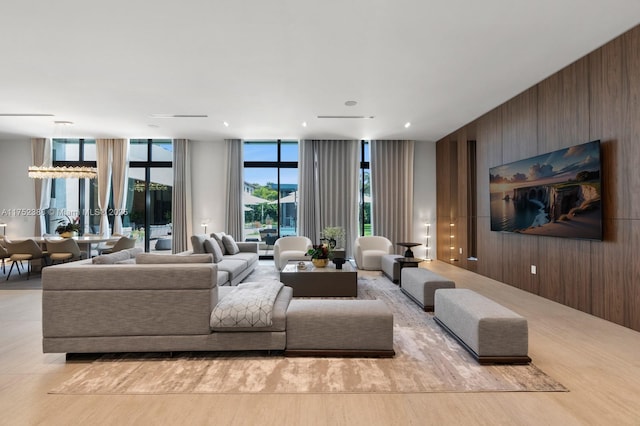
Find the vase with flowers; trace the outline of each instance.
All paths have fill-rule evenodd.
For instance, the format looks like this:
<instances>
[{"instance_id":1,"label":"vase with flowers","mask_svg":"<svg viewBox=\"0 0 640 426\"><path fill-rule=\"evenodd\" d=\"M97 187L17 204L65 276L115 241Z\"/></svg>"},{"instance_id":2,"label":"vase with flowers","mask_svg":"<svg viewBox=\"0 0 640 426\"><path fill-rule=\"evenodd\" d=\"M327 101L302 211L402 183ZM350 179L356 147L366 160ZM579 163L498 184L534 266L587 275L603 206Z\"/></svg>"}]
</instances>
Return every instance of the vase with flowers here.
<instances>
[{"instance_id":1,"label":"vase with flowers","mask_svg":"<svg viewBox=\"0 0 640 426\"><path fill-rule=\"evenodd\" d=\"M62 238L70 238L77 235L80 230L79 217L77 217L73 220L67 216L64 217L67 219L61 219L58 221L59 225L57 226L56 231Z\"/></svg>"},{"instance_id":2,"label":"vase with flowers","mask_svg":"<svg viewBox=\"0 0 640 426\"><path fill-rule=\"evenodd\" d=\"M307 255L311 256L311 259L314 266L320 268L326 267L328 264L330 255L330 251L329 247L325 244L321 244L319 245L313 245L313 248L308 250Z\"/></svg>"}]
</instances>

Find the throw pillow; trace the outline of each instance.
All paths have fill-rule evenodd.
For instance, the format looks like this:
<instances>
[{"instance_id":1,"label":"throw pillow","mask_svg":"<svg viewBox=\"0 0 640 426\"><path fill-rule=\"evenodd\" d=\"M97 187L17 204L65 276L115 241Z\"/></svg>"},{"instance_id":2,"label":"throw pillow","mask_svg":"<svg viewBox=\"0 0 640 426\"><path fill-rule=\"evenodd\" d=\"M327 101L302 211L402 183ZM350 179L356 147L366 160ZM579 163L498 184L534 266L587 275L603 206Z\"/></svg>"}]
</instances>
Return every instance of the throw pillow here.
<instances>
[{"instance_id":1,"label":"throw pillow","mask_svg":"<svg viewBox=\"0 0 640 426\"><path fill-rule=\"evenodd\" d=\"M206 237L206 235L195 235L191 236L191 242L194 254L201 254L205 253L204 248L204 241Z\"/></svg>"},{"instance_id":2,"label":"throw pillow","mask_svg":"<svg viewBox=\"0 0 640 426\"><path fill-rule=\"evenodd\" d=\"M212 233L211 235L216 241L218 243L223 254L227 254L223 240L223 238L226 234L223 232L219 232L217 233Z\"/></svg>"},{"instance_id":3,"label":"throw pillow","mask_svg":"<svg viewBox=\"0 0 640 426\"><path fill-rule=\"evenodd\" d=\"M237 244L231 235L224 235L223 238L223 242L226 249L227 254L232 254L230 255L236 254L240 252L239 248Z\"/></svg>"},{"instance_id":4,"label":"throw pillow","mask_svg":"<svg viewBox=\"0 0 640 426\"><path fill-rule=\"evenodd\" d=\"M212 263L214 257L210 254L175 255L166 255L158 254L142 253L137 255L135 259L137 264L173 264L196 263Z\"/></svg>"},{"instance_id":5,"label":"throw pillow","mask_svg":"<svg viewBox=\"0 0 640 426\"><path fill-rule=\"evenodd\" d=\"M122 250L124 251L119 251L114 253L102 255L93 258L92 261L93 264L114 264L119 261L130 259L130 252Z\"/></svg>"},{"instance_id":6,"label":"throw pillow","mask_svg":"<svg viewBox=\"0 0 640 426\"><path fill-rule=\"evenodd\" d=\"M207 238L204 243L204 247L206 252L212 254L214 263L220 263L223 259L223 253L218 243L212 238Z\"/></svg>"}]
</instances>

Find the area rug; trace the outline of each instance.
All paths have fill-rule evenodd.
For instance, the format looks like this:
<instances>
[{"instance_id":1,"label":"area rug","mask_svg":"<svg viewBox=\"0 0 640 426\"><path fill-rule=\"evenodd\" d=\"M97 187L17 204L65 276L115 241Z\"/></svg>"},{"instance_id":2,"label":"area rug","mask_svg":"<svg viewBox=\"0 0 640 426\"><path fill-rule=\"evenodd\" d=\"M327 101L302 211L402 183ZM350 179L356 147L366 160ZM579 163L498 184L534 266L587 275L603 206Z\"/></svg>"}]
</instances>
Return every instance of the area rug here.
<instances>
[{"instance_id":1,"label":"area rug","mask_svg":"<svg viewBox=\"0 0 640 426\"><path fill-rule=\"evenodd\" d=\"M396 357L388 359L366 358L291 358L276 354L246 352L150 354L106 354L94 360L50 392L62 394L165 394L188 393L413 393L436 392L564 392L566 388L533 365L479 365L458 343L435 323L432 314L425 313L402 293L397 286L383 276L369 274L358 278L358 299L382 299L394 313L394 345ZM260 265L249 279L257 281L276 277L274 266Z\"/></svg>"}]
</instances>

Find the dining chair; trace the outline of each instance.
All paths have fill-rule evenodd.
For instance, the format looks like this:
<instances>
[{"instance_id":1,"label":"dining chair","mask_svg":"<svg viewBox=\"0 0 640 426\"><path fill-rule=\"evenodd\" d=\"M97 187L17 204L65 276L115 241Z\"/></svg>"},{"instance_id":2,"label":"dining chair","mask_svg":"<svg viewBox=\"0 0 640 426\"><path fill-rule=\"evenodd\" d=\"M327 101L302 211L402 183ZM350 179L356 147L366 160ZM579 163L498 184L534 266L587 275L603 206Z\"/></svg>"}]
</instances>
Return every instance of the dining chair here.
<instances>
[{"instance_id":1,"label":"dining chair","mask_svg":"<svg viewBox=\"0 0 640 426\"><path fill-rule=\"evenodd\" d=\"M70 238L57 240L45 239L51 265L57 261L63 263L74 260L78 260L82 258L82 253L76 241Z\"/></svg>"},{"instance_id":2,"label":"dining chair","mask_svg":"<svg viewBox=\"0 0 640 426\"><path fill-rule=\"evenodd\" d=\"M107 254L131 248L134 248L137 240L136 238L122 237L116 241L114 245L110 248L104 249L100 251L100 254Z\"/></svg>"},{"instance_id":3,"label":"dining chair","mask_svg":"<svg viewBox=\"0 0 640 426\"><path fill-rule=\"evenodd\" d=\"M2 274L6 273L6 268L5 259L9 258L9 254L8 251L5 246L3 240L0 240L0 257L2 264Z\"/></svg>"},{"instance_id":4,"label":"dining chair","mask_svg":"<svg viewBox=\"0 0 640 426\"><path fill-rule=\"evenodd\" d=\"M27 279L29 279L32 266L32 261L38 259L43 259L46 263L47 252L43 252L39 245L31 239L20 241L11 241L5 240L5 244L9 254L9 257L12 262L7 279L8 280L15 265L20 276L20 267L18 266L18 262L27 261Z\"/></svg>"}]
</instances>

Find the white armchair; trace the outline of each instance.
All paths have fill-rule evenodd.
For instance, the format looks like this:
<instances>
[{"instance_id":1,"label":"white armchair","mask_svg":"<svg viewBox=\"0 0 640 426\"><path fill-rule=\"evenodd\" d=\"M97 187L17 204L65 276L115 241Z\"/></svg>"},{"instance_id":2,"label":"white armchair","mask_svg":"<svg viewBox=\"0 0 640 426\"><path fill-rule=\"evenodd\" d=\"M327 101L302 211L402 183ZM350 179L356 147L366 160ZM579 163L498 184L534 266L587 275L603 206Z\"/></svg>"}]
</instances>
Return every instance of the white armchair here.
<instances>
[{"instance_id":1,"label":"white armchair","mask_svg":"<svg viewBox=\"0 0 640 426\"><path fill-rule=\"evenodd\" d=\"M309 249L314 246L309 238L302 236L288 236L286 237L282 237L275 241L273 248L273 252L275 265L278 270L282 270L289 260L301 260L305 259L306 254Z\"/></svg>"},{"instance_id":2,"label":"white armchair","mask_svg":"<svg viewBox=\"0 0 640 426\"><path fill-rule=\"evenodd\" d=\"M382 256L388 254L392 254L393 246L391 242L387 238L379 236L363 236L357 238L354 244L354 251L356 264L359 269L370 270L382 270L381 263Z\"/></svg>"}]
</instances>

